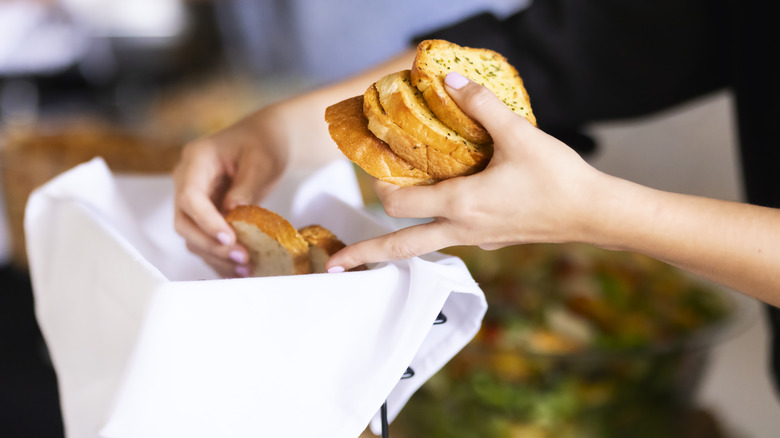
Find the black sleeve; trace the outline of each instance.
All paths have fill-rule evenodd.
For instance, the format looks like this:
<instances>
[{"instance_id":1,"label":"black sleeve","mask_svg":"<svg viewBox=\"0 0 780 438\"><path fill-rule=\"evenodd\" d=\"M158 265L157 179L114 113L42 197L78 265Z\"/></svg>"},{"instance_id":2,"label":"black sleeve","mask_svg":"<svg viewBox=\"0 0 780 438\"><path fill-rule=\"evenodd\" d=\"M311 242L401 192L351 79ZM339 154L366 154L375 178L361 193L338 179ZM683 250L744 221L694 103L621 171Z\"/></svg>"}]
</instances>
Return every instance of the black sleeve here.
<instances>
[{"instance_id":1,"label":"black sleeve","mask_svg":"<svg viewBox=\"0 0 780 438\"><path fill-rule=\"evenodd\" d=\"M536 0L527 8L502 20L490 14L477 15L453 25L422 36L416 39L441 38L466 46L490 48L503 54L517 68L527 87L540 127L553 134L576 132L588 122L634 117L660 110L722 87L727 83L727 72L716 42L721 38L713 16L713 3L708 0L662 0L651 2L640 0Z\"/></svg>"}]
</instances>

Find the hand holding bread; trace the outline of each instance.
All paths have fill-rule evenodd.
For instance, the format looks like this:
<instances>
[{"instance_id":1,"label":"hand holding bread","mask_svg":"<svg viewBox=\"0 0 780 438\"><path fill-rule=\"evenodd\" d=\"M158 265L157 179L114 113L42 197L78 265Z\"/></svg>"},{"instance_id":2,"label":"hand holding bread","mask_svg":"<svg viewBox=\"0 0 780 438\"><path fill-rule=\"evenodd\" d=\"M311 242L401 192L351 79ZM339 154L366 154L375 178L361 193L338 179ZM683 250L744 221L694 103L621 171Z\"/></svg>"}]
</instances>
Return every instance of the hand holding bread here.
<instances>
[{"instance_id":1,"label":"hand holding bread","mask_svg":"<svg viewBox=\"0 0 780 438\"><path fill-rule=\"evenodd\" d=\"M277 125L268 119L270 111L263 110L227 128L191 142L184 147L181 158L172 175L175 188L174 209L174 224L176 232L183 237L189 250L200 257L222 277L245 276L247 250L236 243L235 234L230 226L224 221L224 213L237 205L257 202L268 193L281 176L287 165L287 154L273 139L277 137Z\"/></svg>"},{"instance_id":2,"label":"hand holding bread","mask_svg":"<svg viewBox=\"0 0 780 438\"><path fill-rule=\"evenodd\" d=\"M175 191L174 206L174 227L190 251L200 257L222 277L247 277L250 273L248 249L237 242L234 230L223 217L234 205L260 203L287 169L316 169L344 156L337 148L333 147L327 124L322 119L326 107L346 96L364 92L366 83L389 72L398 70L411 64L415 52L409 50L349 79L311 90L261 107L228 127L193 141L185 146L179 163L173 175ZM362 112L360 104L356 111Z\"/></svg>"},{"instance_id":3,"label":"hand holding bread","mask_svg":"<svg viewBox=\"0 0 780 438\"><path fill-rule=\"evenodd\" d=\"M536 123L522 79L516 70L502 55L489 50L464 47L442 40L428 40L420 43L411 69L395 72L380 78L368 87L363 96L357 96L328 107L325 114L330 134L343 154L377 179L400 186L427 185L454 177L474 174L485 168L493 155L493 140L481 124L463 112L444 89L444 78L448 72L455 71L485 86L496 94L507 107L532 123Z\"/></svg>"},{"instance_id":4,"label":"hand holding bread","mask_svg":"<svg viewBox=\"0 0 780 438\"><path fill-rule=\"evenodd\" d=\"M335 254L328 262L328 267L348 268L357 264L409 258L452 246L476 245L489 249L520 243L577 241L582 238L583 225L592 212L593 189L604 181L600 173L587 164L573 149L538 129L525 117L516 113L487 88L457 73L449 73L445 80L445 88L459 108L485 128L493 140L493 154L485 169L466 177L446 179L433 185L403 187L379 182L375 187L387 214L393 217L418 218L434 218L430 222L405 228L389 234L353 244Z\"/></svg>"}]
</instances>

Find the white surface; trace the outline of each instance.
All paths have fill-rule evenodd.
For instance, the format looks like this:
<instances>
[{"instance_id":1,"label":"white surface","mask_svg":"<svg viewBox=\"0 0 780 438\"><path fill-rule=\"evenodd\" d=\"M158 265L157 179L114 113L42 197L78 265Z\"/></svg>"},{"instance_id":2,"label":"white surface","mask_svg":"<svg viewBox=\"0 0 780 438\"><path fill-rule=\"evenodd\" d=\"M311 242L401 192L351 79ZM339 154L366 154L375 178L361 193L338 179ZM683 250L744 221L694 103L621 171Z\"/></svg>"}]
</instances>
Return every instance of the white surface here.
<instances>
[{"instance_id":1,"label":"white surface","mask_svg":"<svg viewBox=\"0 0 780 438\"><path fill-rule=\"evenodd\" d=\"M170 37L179 35L185 27L186 14L182 0L58 0L63 6L79 24L89 31L93 36L102 37Z\"/></svg>"},{"instance_id":2,"label":"white surface","mask_svg":"<svg viewBox=\"0 0 780 438\"><path fill-rule=\"evenodd\" d=\"M31 195L26 216L28 251L36 304L36 314L57 372L65 427L68 438L180 437L357 437L370 421L378 431L377 411L385 399L391 421L416 389L459 351L477 332L486 308L484 296L460 260L440 254L383 264L362 272L222 280L187 250L173 230L172 181L167 177L114 177L98 158L61 175ZM311 175L289 175L263 204L287 218L296 227L317 223L327 227L347 243L387 232L360 209L362 202L351 164L341 160ZM449 319L444 325L432 325L441 310ZM399 380L408 365L416 372L411 379Z\"/></svg>"},{"instance_id":3,"label":"white surface","mask_svg":"<svg viewBox=\"0 0 780 438\"><path fill-rule=\"evenodd\" d=\"M741 176L738 166L738 152L735 139L735 124L732 118L731 97L726 94L719 94L653 117L623 123L603 124L593 129L599 141L601 153L590 162L605 172L660 189L737 201L742 200ZM722 343L713 350L712 360L704 379L699 399L703 405L711 407L720 421L735 438L759 438L780 436L780 403L774 393L769 372L769 335L764 309L760 309L749 327Z\"/></svg>"}]
</instances>

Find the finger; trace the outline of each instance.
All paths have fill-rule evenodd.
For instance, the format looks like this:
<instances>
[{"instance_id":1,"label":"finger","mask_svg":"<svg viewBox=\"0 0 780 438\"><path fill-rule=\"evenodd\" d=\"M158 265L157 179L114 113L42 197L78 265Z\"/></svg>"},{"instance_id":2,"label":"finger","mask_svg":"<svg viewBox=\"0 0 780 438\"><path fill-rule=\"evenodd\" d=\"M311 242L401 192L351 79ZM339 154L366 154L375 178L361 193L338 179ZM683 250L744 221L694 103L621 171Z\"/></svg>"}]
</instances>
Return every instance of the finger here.
<instances>
[{"instance_id":1,"label":"finger","mask_svg":"<svg viewBox=\"0 0 780 438\"><path fill-rule=\"evenodd\" d=\"M250 267L248 263L238 263L231 258L226 258L221 255L212 253L207 251L203 251L199 248L193 245L188 242L187 245L188 250L199 257L216 271L220 276L228 278L241 277L248 277L250 272Z\"/></svg>"},{"instance_id":2,"label":"finger","mask_svg":"<svg viewBox=\"0 0 780 438\"><path fill-rule=\"evenodd\" d=\"M524 242L503 242L501 243L489 243L478 245L480 249L486 250L489 251L493 251L501 249L506 247L521 244Z\"/></svg>"},{"instance_id":3,"label":"finger","mask_svg":"<svg viewBox=\"0 0 780 438\"><path fill-rule=\"evenodd\" d=\"M476 83L455 72L451 72L445 78L446 89L458 106L467 114L479 122L493 135L502 133L509 126L531 127L530 122L514 113L491 91L486 87Z\"/></svg>"},{"instance_id":4,"label":"finger","mask_svg":"<svg viewBox=\"0 0 780 438\"><path fill-rule=\"evenodd\" d=\"M186 240L190 239L192 228L186 227L187 221L191 221L203 233L225 245L231 245L235 243L235 233L226 221L212 199L219 183L225 176L219 168L215 158L204 153L191 158L177 167L174 176L177 190L175 196L176 218Z\"/></svg>"},{"instance_id":5,"label":"finger","mask_svg":"<svg viewBox=\"0 0 780 438\"><path fill-rule=\"evenodd\" d=\"M190 251L204 258L208 257L225 261L234 264L244 264L248 263L249 257L248 251L241 245L237 243L229 245L224 244L216 240L202 231L188 218L178 214L174 224L178 233L184 237Z\"/></svg>"},{"instance_id":6,"label":"finger","mask_svg":"<svg viewBox=\"0 0 780 438\"><path fill-rule=\"evenodd\" d=\"M239 205L253 204L258 202L269 194L275 184L281 171L278 167L271 162L267 156L257 153L251 148L247 148L248 152L242 155L237 164L236 172L233 178L232 183L225 196L224 201L224 209L229 210Z\"/></svg>"},{"instance_id":7,"label":"finger","mask_svg":"<svg viewBox=\"0 0 780 438\"><path fill-rule=\"evenodd\" d=\"M386 187L378 187L377 194L387 215L391 217L406 218L425 218L447 216L452 202L450 202L452 193L460 193L456 187L462 183L462 179L449 179L430 186ZM382 183L389 186L393 184Z\"/></svg>"},{"instance_id":8,"label":"finger","mask_svg":"<svg viewBox=\"0 0 780 438\"><path fill-rule=\"evenodd\" d=\"M374 178L372 182L373 187L376 194L381 199L398 190L402 189L402 187L391 183L385 182L381 180Z\"/></svg>"},{"instance_id":9,"label":"finger","mask_svg":"<svg viewBox=\"0 0 780 438\"><path fill-rule=\"evenodd\" d=\"M201 233L207 235L210 240L218 242L224 245L233 245L236 241L235 233L230 226L224 219L222 213L218 211L211 199L199 193L192 193L193 189L186 189L177 198L176 204L180 207L179 223L185 223L188 221L194 225L194 228L184 227L179 228L183 231L179 233L188 240Z\"/></svg>"},{"instance_id":10,"label":"finger","mask_svg":"<svg viewBox=\"0 0 780 438\"><path fill-rule=\"evenodd\" d=\"M250 274L250 268L246 265L238 265L220 258L215 258L205 254L202 258L220 277L227 278L248 277Z\"/></svg>"},{"instance_id":11,"label":"finger","mask_svg":"<svg viewBox=\"0 0 780 438\"><path fill-rule=\"evenodd\" d=\"M406 259L435 251L442 248L459 244L451 239L448 224L439 221L425 224L417 225L402 229L389 234L366 240L347 246L333 255L326 264L326 269L330 272L337 272L350 269L364 264Z\"/></svg>"}]
</instances>

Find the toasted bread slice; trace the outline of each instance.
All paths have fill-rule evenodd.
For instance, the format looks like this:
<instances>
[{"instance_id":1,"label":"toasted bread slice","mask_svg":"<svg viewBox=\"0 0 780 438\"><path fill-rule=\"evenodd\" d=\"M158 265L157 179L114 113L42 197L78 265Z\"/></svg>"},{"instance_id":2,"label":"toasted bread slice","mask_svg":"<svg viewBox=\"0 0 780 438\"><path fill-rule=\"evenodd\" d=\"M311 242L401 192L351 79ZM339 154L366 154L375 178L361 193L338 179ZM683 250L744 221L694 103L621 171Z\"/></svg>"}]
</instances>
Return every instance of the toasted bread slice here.
<instances>
[{"instance_id":1,"label":"toasted bread slice","mask_svg":"<svg viewBox=\"0 0 780 438\"><path fill-rule=\"evenodd\" d=\"M304 227L298 230L301 235L310 245L309 252L309 257L311 265L311 273L326 273L325 265L330 256L346 246L343 242L334 235L331 231L324 227L315 224Z\"/></svg>"},{"instance_id":2,"label":"toasted bread slice","mask_svg":"<svg viewBox=\"0 0 780 438\"><path fill-rule=\"evenodd\" d=\"M453 172L459 175L473 173L484 168L492 155L492 144L479 145L466 139L440 121L427 105L421 93L411 85L409 69L387 75L376 82L376 88L378 92L380 104L391 120L416 139L428 147L428 157L438 154L443 162L456 161L447 167L461 167L465 172ZM394 148L391 142L390 147L402 157L406 156ZM457 166L458 162L464 166Z\"/></svg>"},{"instance_id":3,"label":"toasted bread slice","mask_svg":"<svg viewBox=\"0 0 780 438\"><path fill-rule=\"evenodd\" d=\"M393 152L425 173L429 171L427 146L405 131L392 120L384 110L380 102L378 92L374 83L366 91L363 97L363 112L368 122L368 130L387 144Z\"/></svg>"},{"instance_id":4,"label":"toasted bread slice","mask_svg":"<svg viewBox=\"0 0 780 438\"><path fill-rule=\"evenodd\" d=\"M368 120L368 128L376 136L388 144L391 150L399 156L422 170L436 180L442 180L458 176L468 175L477 171L474 167L459 162L450 155L441 153L434 148L420 141L397 124L383 109L379 100L379 93L373 84L364 95L364 114Z\"/></svg>"},{"instance_id":5,"label":"toasted bread slice","mask_svg":"<svg viewBox=\"0 0 780 438\"><path fill-rule=\"evenodd\" d=\"M226 216L226 221L232 226L236 233L238 242L245 246L249 250L251 271L250 275L254 277L307 274L311 272L311 267L309 257L309 244L288 221L276 213L261 207L253 205L244 205L232 209Z\"/></svg>"},{"instance_id":6,"label":"toasted bread slice","mask_svg":"<svg viewBox=\"0 0 780 438\"><path fill-rule=\"evenodd\" d=\"M325 116L330 135L344 155L359 166L370 175L383 181L402 186L433 184L437 180L420 169L396 155L385 142L376 137L368 128L368 122L363 112L363 96L355 96L330 106L326 109Z\"/></svg>"},{"instance_id":7,"label":"toasted bread slice","mask_svg":"<svg viewBox=\"0 0 780 438\"><path fill-rule=\"evenodd\" d=\"M492 141L489 134L480 123L465 114L448 94L444 86L444 78L450 72L457 72L487 87L494 93L513 111L536 125L536 120L531 108L530 100L521 78L516 69L500 54L490 50L465 47L443 40L426 40L418 44L416 56L410 74L412 83L422 94L432 112L446 125L470 141L479 144L486 144Z\"/></svg>"},{"instance_id":8,"label":"toasted bread slice","mask_svg":"<svg viewBox=\"0 0 780 438\"><path fill-rule=\"evenodd\" d=\"M328 229L320 225L314 224L302 228L298 231L311 247L309 252L312 269L312 273L326 273L325 264L331 256L346 246L339 238ZM367 265L359 265L349 270L350 272L367 270Z\"/></svg>"}]
</instances>

